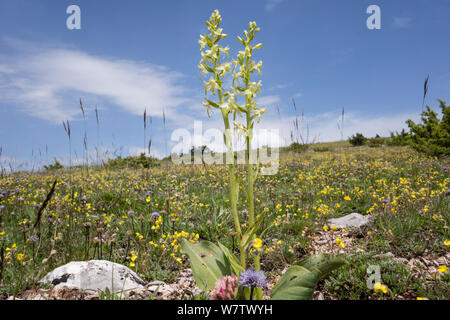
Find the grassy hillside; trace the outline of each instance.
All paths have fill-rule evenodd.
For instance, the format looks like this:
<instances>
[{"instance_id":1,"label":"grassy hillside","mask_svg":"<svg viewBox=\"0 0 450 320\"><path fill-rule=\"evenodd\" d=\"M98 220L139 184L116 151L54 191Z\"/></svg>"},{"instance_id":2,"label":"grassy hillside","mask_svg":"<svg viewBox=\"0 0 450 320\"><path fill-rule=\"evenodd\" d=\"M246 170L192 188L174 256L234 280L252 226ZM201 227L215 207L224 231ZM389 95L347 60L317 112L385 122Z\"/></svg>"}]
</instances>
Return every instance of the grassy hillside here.
<instances>
[{"instance_id":1,"label":"grassy hillside","mask_svg":"<svg viewBox=\"0 0 450 320\"><path fill-rule=\"evenodd\" d=\"M260 230L270 227L263 242L262 268L274 281L284 268L300 258L319 252L346 254L350 263L319 284L320 294L328 298L371 299L415 299L419 297L445 299L449 298L448 273L442 272L449 259L450 180L449 161L420 155L407 147L352 147L346 142L318 144L301 154L282 149L280 171L274 176L259 176L255 186L255 211L265 216ZM56 267L73 260L106 259L127 265L147 280L173 281L179 271L189 267L186 257L180 254L179 245L183 237L195 242L201 239L220 241L233 251L237 250L232 231L233 225L229 207L228 172L224 166L192 165L175 166L168 162L156 167L135 169L125 168L99 168L51 171L44 173L17 173L0 177L0 294L16 294L28 288L37 286L36 281ZM356 230L337 230L326 222L329 218L342 216L353 212L374 216L372 225ZM386 294L376 293L366 287L367 269L370 265L379 265L382 282L389 288ZM55 190L45 208L41 208L56 179ZM246 195L241 191L239 204L244 205Z\"/></svg>"}]
</instances>

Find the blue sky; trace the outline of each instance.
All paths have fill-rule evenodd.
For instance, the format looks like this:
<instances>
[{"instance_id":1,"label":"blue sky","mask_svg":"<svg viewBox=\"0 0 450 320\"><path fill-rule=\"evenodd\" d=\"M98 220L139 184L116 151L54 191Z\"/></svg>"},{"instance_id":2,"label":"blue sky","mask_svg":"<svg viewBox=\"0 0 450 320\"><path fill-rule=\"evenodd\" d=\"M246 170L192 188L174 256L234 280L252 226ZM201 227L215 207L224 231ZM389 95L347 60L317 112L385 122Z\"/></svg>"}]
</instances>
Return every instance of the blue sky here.
<instances>
[{"instance_id":1,"label":"blue sky","mask_svg":"<svg viewBox=\"0 0 450 320\"><path fill-rule=\"evenodd\" d=\"M87 110L88 148L97 147L97 130L93 108L97 105L100 115L100 146L111 154L136 154L144 148L142 116L144 109L154 118L146 137L152 137L152 155L161 156L170 151L170 133L177 128L192 129L194 120L204 120L204 127L221 127L218 113L208 119L202 104L203 85L197 67L200 57L198 41L200 34L206 31L205 23L214 9L219 9L223 20L222 26L228 37L223 43L230 46L232 56L241 48L236 39L248 26L248 21L256 21L261 28L256 40L264 45L255 57L263 61L262 76L254 79L263 82L260 104L268 108L261 125L268 128L279 128L286 144L290 142L290 130L294 114L291 101L293 96L299 109L303 109L310 128L310 140L325 141L340 140L340 132L337 126L343 105L345 109L344 139L359 130L369 137L406 127L404 121L409 118L418 119L421 110L424 78L431 75L426 103L436 108L436 99L450 100L450 26L450 1L438 0L356 1L245 0L211 1L130 1L42 0L38 1L0 0L0 144L3 164L15 158L17 162L39 163L55 157L67 162L68 147L61 121L70 120L73 136L73 150L82 158L84 125L78 103L81 98ZM81 30L67 30L66 25L66 9L71 3L81 7ZM373 3L381 8L381 30L371 30L366 27L367 7ZM166 131L164 135L162 121L163 108L166 115ZM281 116L276 112L276 104L280 107Z\"/></svg>"}]
</instances>

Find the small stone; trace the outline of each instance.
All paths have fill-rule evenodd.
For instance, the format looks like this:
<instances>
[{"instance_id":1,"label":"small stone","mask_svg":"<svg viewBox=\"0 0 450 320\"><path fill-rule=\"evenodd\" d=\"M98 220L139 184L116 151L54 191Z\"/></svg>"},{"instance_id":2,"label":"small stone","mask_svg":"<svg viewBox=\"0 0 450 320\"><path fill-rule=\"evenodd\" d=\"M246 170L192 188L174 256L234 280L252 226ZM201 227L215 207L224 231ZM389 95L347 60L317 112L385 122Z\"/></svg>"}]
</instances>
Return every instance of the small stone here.
<instances>
[{"instance_id":1,"label":"small stone","mask_svg":"<svg viewBox=\"0 0 450 320\"><path fill-rule=\"evenodd\" d=\"M149 286L152 286L165 285L166 283L162 281L153 281L149 283L146 285L147 289Z\"/></svg>"},{"instance_id":2,"label":"small stone","mask_svg":"<svg viewBox=\"0 0 450 320\"><path fill-rule=\"evenodd\" d=\"M330 226L335 226L340 229L344 228L355 227L360 227L367 224L371 221L371 216L364 216L358 213L352 213L345 216L328 220L327 224Z\"/></svg>"}]
</instances>

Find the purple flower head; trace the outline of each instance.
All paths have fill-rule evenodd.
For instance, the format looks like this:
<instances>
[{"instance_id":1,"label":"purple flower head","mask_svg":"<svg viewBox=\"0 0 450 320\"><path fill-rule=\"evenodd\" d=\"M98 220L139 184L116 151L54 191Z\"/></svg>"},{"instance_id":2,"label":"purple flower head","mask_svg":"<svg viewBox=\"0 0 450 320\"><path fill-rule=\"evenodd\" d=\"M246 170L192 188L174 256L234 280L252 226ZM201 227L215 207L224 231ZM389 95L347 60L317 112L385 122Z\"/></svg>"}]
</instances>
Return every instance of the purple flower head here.
<instances>
[{"instance_id":1,"label":"purple flower head","mask_svg":"<svg viewBox=\"0 0 450 320\"><path fill-rule=\"evenodd\" d=\"M133 210L129 210L127 214L130 216L133 216L134 215L134 211Z\"/></svg>"},{"instance_id":2,"label":"purple flower head","mask_svg":"<svg viewBox=\"0 0 450 320\"><path fill-rule=\"evenodd\" d=\"M156 185L156 184L152 182L150 185L152 186L152 187Z\"/></svg>"},{"instance_id":3,"label":"purple flower head","mask_svg":"<svg viewBox=\"0 0 450 320\"><path fill-rule=\"evenodd\" d=\"M445 192L446 197L447 196L450 196L450 189L447 189Z\"/></svg>"},{"instance_id":4,"label":"purple flower head","mask_svg":"<svg viewBox=\"0 0 450 320\"><path fill-rule=\"evenodd\" d=\"M88 200L87 199L85 196L83 196L79 199L84 202Z\"/></svg>"},{"instance_id":5,"label":"purple flower head","mask_svg":"<svg viewBox=\"0 0 450 320\"><path fill-rule=\"evenodd\" d=\"M35 203L34 208L39 208L42 206L40 204L36 204Z\"/></svg>"},{"instance_id":6,"label":"purple flower head","mask_svg":"<svg viewBox=\"0 0 450 320\"><path fill-rule=\"evenodd\" d=\"M33 236L32 236L28 238L30 242L35 242L39 239L37 237Z\"/></svg>"},{"instance_id":7,"label":"purple flower head","mask_svg":"<svg viewBox=\"0 0 450 320\"><path fill-rule=\"evenodd\" d=\"M153 192L151 191L147 191L146 195L147 197L151 195Z\"/></svg>"},{"instance_id":8,"label":"purple flower head","mask_svg":"<svg viewBox=\"0 0 450 320\"><path fill-rule=\"evenodd\" d=\"M449 168L445 166L443 167L443 171L448 172L449 170Z\"/></svg>"},{"instance_id":9,"label":"purple flower head","mask_svg":"<svg viewBox=\"0 0 450 320\"><path fill-rule=\"evenodd\" d=\"M6 207L4 205L0 205L0 210L4 209Z\"/></svg>"},{"instance_id":10,"label":"purple flower head","mask_svg":"<svg viewBox=\"0 0 450 320\"><path fill-rule=\"evenodd\" d=\"M267 281L266 277L262 271L258 271L251 269L247 269L240 274L239 283L239 285L246 287L255 288L266 288L267 286Z\"/></svg>"},{"instance_id":11,"label":"purple flower head","mask_svg":"<svg viewBox=\"0 0 450 320\"><path fill-rule=\"evenodd\" d=\"M390 203L389 200L385 199L383 199L382 198L381 203L385 204L389 204Z\"/></svg>"},{"instance_id":12,"label":"purple flower head","mask_svg":"<svg viewBox=\"0 0 450 320\"><path fill-rule=\"evenodd\" d=\"M158 217L161 215L157 212L152 212L151 216L154 217Z\"/></svg>"}]
</instances>

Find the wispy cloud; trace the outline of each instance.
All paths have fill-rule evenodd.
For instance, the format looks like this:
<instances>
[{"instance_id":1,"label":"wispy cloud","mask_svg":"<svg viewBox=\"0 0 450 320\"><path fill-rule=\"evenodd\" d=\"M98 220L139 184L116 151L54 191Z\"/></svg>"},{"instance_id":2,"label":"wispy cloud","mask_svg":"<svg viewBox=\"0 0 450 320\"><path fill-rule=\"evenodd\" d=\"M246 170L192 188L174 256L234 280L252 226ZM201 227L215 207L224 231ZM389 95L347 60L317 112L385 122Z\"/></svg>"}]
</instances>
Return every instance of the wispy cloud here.
<instances>
[{"instance_id":1,"label":"wispy cloud","mask_svg":"<svg viewBox=\"0 0 450 320\"><path fill-rule=\"evenodd\" d=\"M272 11L280 4L285 0L267 0L265 5L265 9L267 12L271 12Z\"/></svg>"},{"instance_id":2,"label":"wispy cloud","mask_svg":"<svg viewBox=\"0 0 450 320\"><path fill-rule=\"evenodd\" d=\"M272 91L276 91L284 89L288 87L290 87L294 85L293 81L288 83L284 83L278 84L268 88L267 90Z\"/></svg>"},{"instance_id":3,"label":"wispy cloud","mask_svg":"<svg viewBox=\"0 0 450 320\"><path fill-rule=\"evenodd\" d=\"M259 98L256 100L259 106L266 107L280 102L281 98L277 95L269 95L267 96L263 96Z\"/></svg>"},{"instance_id":4,"label":"wispy cloud","mask_svg":"<svg viewBox=\"0 0 450 320\"><path fill-rule=\"evenodd\" d=\"M412 22L412 18L410 17L394 17L394 19L393 26L396 28L408 28L410 27Z\"/></svg>"},{"instance_id":5,"label":"wispy cloud","mask_svg":"<svg viewBox=\"0 0 450 320\"><path fill-rule=\"evenodd\" d=\"M150 150L150 154L148 153L148 149L143 149L145 148L134 146L130 146L132 147L128 147L128 154L132 156L138 156L143 153L148 156L151 156L155 158L160 159L164 158L166 156L157 149L153 148Z\"/></svg>"},{"instance_id":6,"label":"wispy cloud","mask_svg":"<svg viewBox=\"0 0 450 320\"><path fill-rule=\"evenodd\" d=\"M399 131L404 128L407 129L405 122L407 119L418 120L417 114L404 113L395 115L383 116L375 116L371 117L359 114L349 112L345 114L344 125L344 139L358 132L362 133L365 137L374 137L377 133L381 136L389 136L390 132ZM340 132L337 125L341 116L340 112L333 113L329 112L311 116L306 115L304 119L303 130L300 122L299 125L301 133L306 140L307 128L309 126L309 143L314 139L318 142L327 142L340 140ZM261 123L254 128L278 129L280 137L282 138L281 145L286 145L291 143L291 130L293 130L293 123L296 117L292 116L279 118L273 116L271 117L262 118Z\"/></svg>"},{"instance_id":7,"label":"wispy cloud","mask_svg":"<svg viewBox=\"0 0 450 320\"><path fill-rule=\"evenodd\" d=\"M164 107L168 119L176 114L176 108L190 100L185 97L186 88L179 84L184 75L161 66L139 61L114 59L107 57L92 55L84 51L55 48L35 48L30 45L31 49L19 45L19 52L13 56L3 56L2 60L8 64L0 64L0 95L13 104L20 106L21 110L31 116L58 122L68 119L72 119L80 112L77 103L79 97L83 97L92 102L113 105L133 114L140 115L146 108L149 115L160 116Z\"/></svg>"}]
</instances>

